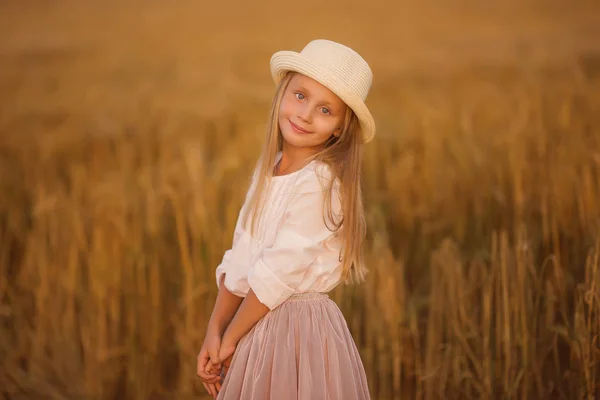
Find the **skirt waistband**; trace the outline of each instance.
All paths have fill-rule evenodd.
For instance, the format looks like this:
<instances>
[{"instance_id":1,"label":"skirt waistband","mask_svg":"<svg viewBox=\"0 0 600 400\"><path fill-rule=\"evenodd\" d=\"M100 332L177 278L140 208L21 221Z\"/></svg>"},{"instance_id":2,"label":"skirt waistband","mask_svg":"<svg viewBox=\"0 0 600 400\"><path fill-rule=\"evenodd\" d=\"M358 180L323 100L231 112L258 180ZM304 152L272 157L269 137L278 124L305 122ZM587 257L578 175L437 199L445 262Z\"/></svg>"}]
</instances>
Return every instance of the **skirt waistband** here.
<instances>
[{"instance_id":1,"label":"skirt waistband","mask_svg":"<svg viewBox=\"0 0 600 400\"><path fill-rule=\"evenodd\" d=\"M320 292L302 292L300 293L296 293L290 296L291 297L287 300L290 301L298 300L319 299L324 299L329 298L328 294Z\"/></svg>"}]
</instances>

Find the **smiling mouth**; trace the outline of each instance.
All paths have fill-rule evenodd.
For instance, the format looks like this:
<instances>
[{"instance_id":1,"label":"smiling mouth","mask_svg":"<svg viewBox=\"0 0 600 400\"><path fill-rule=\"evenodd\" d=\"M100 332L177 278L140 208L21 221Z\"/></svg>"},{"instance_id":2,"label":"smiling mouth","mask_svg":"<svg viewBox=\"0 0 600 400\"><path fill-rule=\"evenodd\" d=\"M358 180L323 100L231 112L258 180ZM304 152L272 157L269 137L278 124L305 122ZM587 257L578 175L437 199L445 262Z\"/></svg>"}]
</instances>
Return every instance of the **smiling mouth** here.
<instances>
[{"instance_id":1,"label":"smiling mouth","mask_svg":"<svg viewBox=\"0 0 600 400\"><path fill-rule=\"evenodd\" d=\"M300 127L292 122L292 121L288 119L293 129L298 132L303 133L312 133Z\"/></svg>"}]
</instances>

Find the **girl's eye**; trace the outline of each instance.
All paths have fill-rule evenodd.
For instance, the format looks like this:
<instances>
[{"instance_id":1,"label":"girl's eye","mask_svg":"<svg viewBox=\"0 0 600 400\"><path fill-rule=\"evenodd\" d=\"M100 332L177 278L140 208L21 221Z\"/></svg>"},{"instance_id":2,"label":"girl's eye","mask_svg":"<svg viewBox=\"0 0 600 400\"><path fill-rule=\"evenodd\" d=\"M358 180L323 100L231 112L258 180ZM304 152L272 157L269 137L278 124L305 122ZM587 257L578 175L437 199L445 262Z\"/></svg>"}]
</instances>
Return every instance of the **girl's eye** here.
<instances>
[{"instance_id":1,"label":"girl's eye","mask_svg":"<svg viewBox=\"0 0 600 400\"><path fill-rule=\"evenodd\" d=\"M295 93L296 97L300 100L302 100L306 97L301 93Z\"/></svg>"},{"instance_id":2,"label":"girl's eye","mask_svg":"<svg viewBox=\"0 0 600 400\"><path fill-rule=\"evenodd\" d=\"M330 110L324 107L323 106L322 111L324 114L330 114Z\"/></svg>"}]
</instances>

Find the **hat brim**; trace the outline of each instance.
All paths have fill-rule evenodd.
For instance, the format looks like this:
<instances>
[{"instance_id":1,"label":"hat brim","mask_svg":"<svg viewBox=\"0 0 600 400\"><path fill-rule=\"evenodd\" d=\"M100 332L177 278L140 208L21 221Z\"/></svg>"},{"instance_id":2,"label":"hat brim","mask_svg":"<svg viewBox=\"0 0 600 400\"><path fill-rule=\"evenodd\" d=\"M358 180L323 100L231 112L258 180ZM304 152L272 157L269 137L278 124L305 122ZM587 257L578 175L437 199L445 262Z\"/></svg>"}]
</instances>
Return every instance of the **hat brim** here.
<instances>
[{"instance_id":1,"label":"hat brim","mask_svg":"<svg viewBox=\"0 0 600 400\"><path fill-rule=\"evenodd\" d=\"M358 118L361 129L363 143L367 143L371 141L375 134L375 122L368 108L362 99L350 90L345 90L346 84L336 76L307 60L299 53L291 51L279 51L272 56L270 62L271 74L274 81L277 85L283 78L287 72L292 71L300 73L313 79L328 88L350 107Z\"/></svg>"}]
</instances>

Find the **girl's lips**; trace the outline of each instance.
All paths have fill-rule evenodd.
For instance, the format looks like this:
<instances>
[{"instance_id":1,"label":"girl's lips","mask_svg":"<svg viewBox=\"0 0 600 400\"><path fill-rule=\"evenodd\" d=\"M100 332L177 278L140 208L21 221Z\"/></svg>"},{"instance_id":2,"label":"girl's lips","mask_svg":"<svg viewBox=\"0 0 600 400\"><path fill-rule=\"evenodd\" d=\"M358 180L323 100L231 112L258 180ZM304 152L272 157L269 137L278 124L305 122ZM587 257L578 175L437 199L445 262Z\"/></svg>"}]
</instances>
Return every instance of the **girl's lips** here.
<instances>
[{"instance_id":1,"label":"girl's lips","mask_svg":"<svg viewBox=\"0 0 600 400\"><path fill-rule=\"evenodd\" d=\"M288 118L288 120L294 131L298 132L296 133L301 133L305 134L310 133L310 132L300 127L295 124L290 120Z\"/></svg>"}]
</instances>

